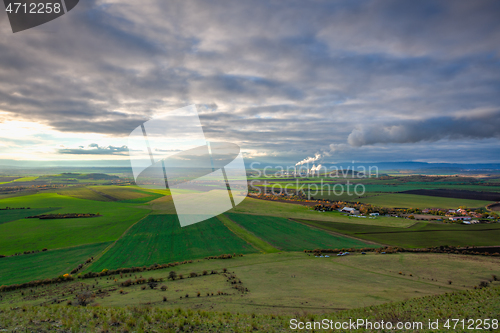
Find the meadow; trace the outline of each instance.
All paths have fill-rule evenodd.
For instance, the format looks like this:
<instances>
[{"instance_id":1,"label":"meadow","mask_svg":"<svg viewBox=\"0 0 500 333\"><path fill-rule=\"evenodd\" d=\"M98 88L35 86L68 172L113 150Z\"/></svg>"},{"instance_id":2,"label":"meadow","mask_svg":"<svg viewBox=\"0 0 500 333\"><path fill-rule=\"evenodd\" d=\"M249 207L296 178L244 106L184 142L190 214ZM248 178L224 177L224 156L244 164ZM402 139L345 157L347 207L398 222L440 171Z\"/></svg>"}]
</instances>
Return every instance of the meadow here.
<instances>
[{"instance_id":1,"label":"meadow","mask_svg":"<svg viewBox=\"0 0 500 333\"><path fill-rule=\"evenodd\" d=\"M483 281L499 286L499 281L493 281L492 275L500 275L500 258L425 253L427 254L402 253L386 255L371 253L365 255L357 254L341 257L319 258L303 253L283 253L251 254L224 260L195 260L191 263L163 269L127 274L85 279L37 288L33 293L20 290L1 293L0 308L45 304L55 302L74 301L77 294L88 289L97 294L94 302L102 307L149 306L157 308L228 312L233 316L238 313L288 315L300 313L322 314L368 306L375 306L389 302L407 301L411 299L472 289ZM156 280L163 279L154 289L140 284L125 287L120 284L130 279L142 278L147 279L152 277ZM242 293L234 289L229 278L232 274L249 291ZM169 271L175 271L179 277L182 273L184 278L169 279ZM191 273L196 273L197 277L189 277ZM228 274L222 275L225 267ZM165 291L160 290L162 285L166 287Z\"/></svg>"},{"instance_id":2,"label":"meadow","mask_svg":"<svg viewBox=\"0 0 500 333\"><path fill-rule=\"evenodd\" d=\"M340 236L332 235L325 232L290 220L285 218L228 213L226 216L253 234L275 247L285 251L296 251L311 250L319 248L351 248L376 247L376 246L351 238Z\"/></svg>"},{"instance_id":3,"label":"meadow","mask_svg":"<svg viewBox=\"0 0 500 333\"><path fill-rule=\"evenodd\" d=\"M97 243L95 244L85 245L36 253L11 257L0 258L0 285L4 285L17 284L37 280L56 277L68 273L80 264L82 264L89 258L95 256L112 243Z\"/></svg>"},{"instance_id":4,"label":"meadow","mask_svg":"<svg viewBox=\"0 0 500 333\"><path fill-rule=\"evenodd\" d=\"M7 308L0 312L0 321L4 326L14 331L49 331L65 329L75 331L79 330L117 332L129 331L146 332L154 331L231 332L290 332L292 318L304 322L320 322L324 319L331 320L335 323L349 322L349 319L363 318L371 322L390 322L396 325L398 321L423 322L423 328L418 332L437 332L427 327L428 319L439 320L441 329L449 318L461 318L465 313L474 315L478 318L495 318L500 311L500 286L494 287L463 291L425 297L350 310L345 310L321 314L316 314L305 311L299 313L282 315L273 313L267 314L221 312L177 308L173 309L155 307L150 304L140 306L118 307L73 307L65 305L36 306L25 305L20 308ZM366 332L364 328L350 330L356 332Z\"/></svg>"},{"instance_id":5,"label":"meadow","mask_svg":"<svg viewBox=\"0 0 500 333\"><path fill-rule=\"evenodd\" d=\"M20 219L6 223L0 224L0 254L7 255L19 252L38 250L45 248L52 249L69 247L86 244L107 242L116 240L133 224L145 216L149 211L137 208L128 204L116 202L105 202L79 199L60 195L53 193L43 193L19 197L8 198L0 200L0 205L14 207L25 207L49 209L54 213L99 213L103 216L88 218L44 220L34 219Z\"/></svg>"},{"instance_id":6,"label":"meadow","mask_svg":"<svg viewBox=\"0 0 500 333\"><path fill-rule=\"evenodd\" d=\"M304 220L297 220L303 223L325 230L350 235L362 239L373 241L382 244L410 248L419 248L432 247L444 245L455 246L493 246L497 245L500 238L500 224L496 223L492 224L477 224L473 225L453 224L437 224L425 222L418 222L408 228L402 228L378 226L367 226L344 223Z\"/></svg>"},{"instance_id":7,"label":"meadow","mask_svg":"<svg viewBox=\"0 0 500 333\"><path fill-rule=\"evenodd\" d=\"M181 261L225 254L239 254L258 252L255 248L235 235L220 221L216 218L182 228L180 226L176 215L150 215L136 224L121 238L98 260L88 267L87 271L99 272L105 269L116 269L116 268L168 263L177 261Z\"/></svg>"}]
</instances>

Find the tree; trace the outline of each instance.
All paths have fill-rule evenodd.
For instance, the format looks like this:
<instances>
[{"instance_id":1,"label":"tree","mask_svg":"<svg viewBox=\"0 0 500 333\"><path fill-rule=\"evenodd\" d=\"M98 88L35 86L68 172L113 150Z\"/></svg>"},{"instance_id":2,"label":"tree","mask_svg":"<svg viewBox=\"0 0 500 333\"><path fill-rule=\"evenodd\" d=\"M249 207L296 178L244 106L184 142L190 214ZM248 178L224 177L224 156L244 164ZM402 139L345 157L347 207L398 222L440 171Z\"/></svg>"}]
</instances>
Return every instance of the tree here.
<instances>
[{"instance_id":1,"label":"tree","mask_svg":"<svg viewBox=\"0 0 500 333\"><path fill-rule=\"evenodd\" d=\"M177 273L175 271L171 271L169 274L169 277L167 278L174 280L177 278Z\"/></svg>"}]
</instances>

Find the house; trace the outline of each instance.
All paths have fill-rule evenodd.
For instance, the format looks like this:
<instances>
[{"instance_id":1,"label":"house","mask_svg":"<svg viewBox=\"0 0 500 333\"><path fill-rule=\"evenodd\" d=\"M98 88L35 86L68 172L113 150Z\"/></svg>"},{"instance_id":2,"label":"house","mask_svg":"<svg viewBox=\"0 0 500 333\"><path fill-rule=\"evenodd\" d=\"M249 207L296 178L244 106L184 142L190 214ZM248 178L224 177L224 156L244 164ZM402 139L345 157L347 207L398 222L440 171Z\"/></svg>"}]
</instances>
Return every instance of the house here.
<instances>
[{"instance_id":1,"label":"house","mask_svg":"<svg viewBox=\"0 0 500 333\"><path fill-rule=\"evenodd\" d=\"M429 209L425 209L421 211L423 212L421 213L425 213L423 214L428 213L431 211Z\"/></svg>"},{"instance_id":2,"label":"house","mask_svg":"<svg viewBox=\"0 0 500 333\"><path fill-rule=\"evenodd\" d=\"M340 211L343 212L351 214L356 215L360 214L359 210L354 209L356 208L345 207Z\"/></svg>"},{"instance_id":3,"label":"house","mask_svg":"<svg viewBox=\"0 0 500 333\"><path fill-rule=\"evenodd\" d=\"M376 212L377 213L370 213L370 216L379 216L380 214Z\"/></svg>"},{"instance_id":4,"label":"house","mask_svg":"<svg viewBox=\"0 0 500 333\"><path fill-rule=\"evenodd\" d=\"M456 211L456 212L463 215L467 215L467 211L465 209L461 209L461 208Z\"/></svg>"},{"instance_id":5,"label":"house","mask_svg":"<svg viewBox=\"0 0 500 333\"><path fill-rule=\"evenodd\" d=\"M471 219L471 217L467 216L458 216L454 217L450 217L449 220L454 221L470 221Z\"/></svg>"}]
</instances>

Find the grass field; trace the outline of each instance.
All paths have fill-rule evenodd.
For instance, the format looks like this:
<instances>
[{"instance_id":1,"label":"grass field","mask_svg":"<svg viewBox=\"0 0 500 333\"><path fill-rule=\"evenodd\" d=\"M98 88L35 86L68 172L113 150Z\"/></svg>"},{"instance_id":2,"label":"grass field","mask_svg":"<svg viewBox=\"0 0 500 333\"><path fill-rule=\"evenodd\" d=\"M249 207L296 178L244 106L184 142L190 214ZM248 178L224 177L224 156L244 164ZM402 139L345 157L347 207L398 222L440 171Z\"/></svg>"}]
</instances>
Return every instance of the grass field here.
<instances>
[{"instance_id":1,"label":"grass field","mask_svg":"<svg viewBox=\"0 0 500 333\"><path fill-rule=\"evenodd\" d=\"M136 306L148 304L154 307L174 309L178 308L208 311L212 310L236 313L294 314L299 313L331 313L338 310L351 309L396 301L405 301L413 298L447 293L469 289L483 281L491 280L492 275L500 275L500 258L437 254L418 254L406 253L383 255L370 253L366 255L357 254L341 257L319 258L302 253L274 253L270 254L251 254L227 260L196 260L192 263L165 269L138 273L127 276L116 275L112 279L100 278L83 280L37 290L38 298L22 297L19 291L3 293L0 308L41 303L55 298L64 301L73 299L75 295L69 293L66 285L78 285L80 281L91 290L103 289L111 291L95 300L102 306ZM146 289L142 290L140 285L121 287L120 283L136 276L162 278L167 291ZM225 277L220 275L201 275L203 270L222 272L223 267L236 276L250 292L242 294L235 291ZM184 275L185 279L169 280L168 275L171 270ZM226 292L225 296L206 296L207 291L216 295L217 291ZM186 278L192 271L202 276L194 278ZM162 302L163 295L167 298L167 302ZM196 297L198 290L202 295ZM120 295L120 288L125 292Z\"/></svg>"},{"instance_id":2,"label":"grass field","mask_svg":"<svg viewBox=\"0 0 500 333\"><path fill-rule=\"evenodd\" d=\"M141 190L139 187L125 186L92 186L91 189L104 194L108 196L112 197L121 202L126 203L145 203L154 200L163 196L164 195L160 193L150 192L145 190Z\"/></svg>"},{"instance_id":3,"label":"grass field","mask_svg":"<svg viewBox=\"0 0 500 333\"><path fill-rule=\"evenodd\" d=\"M65 196L81 199L107 202L108 201L113 201L95 191L93 191L86 187L70 187L66 188L57 190L57 194L59 194Z\"/></svg>"},{"instance_id":4,"label":"grass field","mask_svg":"<svg viewBox=\"0 0 500 333\"><path fill-rule=\"evenodd\" d=\"M255 248L235 235L221 222L216 218L182 228L180 226L176 215L152 215L142 220L131 228L115 245L98 260L89 267L89 271L102 271L102 269L116 269L116 268L168 263L178 261L201 258L214 255L250 253L257 252Z\"/></svg>"},{"instance_id":5,"label":"grass field","mask_svg":"<svg viewBox=\"0 0 500 333\"><path fill-rule=\"evenodd\" d=\"M293 319L305 322L321 323L325 319L336 324L349 323L350 319L362 318L372 322L394 322L394 328L399 320L414 323L422 323L422 329L418 328L418 332L436 332L437 330L428 328L428 318L438 319L442 329L449 318L462 318L464 313L473 315L477 318L496 318L500 310L500 286L449 293L351 310L338 311L325 314L315 314L304 311L293 314L277 315L273 312L272 314L238 313L177 309L169 309L145 306L135 307L69 307L65 305L37 306L23 306L23 310L7 308L0 313L0 320L7 329L13 331L48 331L59 330L76 331L87 330L92 332L109 331L134 331L153 332L157 331L228 332L290 332ZM449 330L445 329L440 331L456 331L462 329L459 326L457 330ZM366 331L361 328L352 332Z\"/></svg>"},{"instance_id":6,"label":"grass field","mask_svg":"<svg viewBox=\"0 0 500 333\"><path fill-rule=\"evenodd\" d=\"M360 202L370 204L381 207L404 208L418 208L422 209L427 208L442 208L446 209L457 208L460 206L465 206L471 208L475 208L484 207L491 202L486 201L450 198L436 197L419 195L405 194L381 194L367 197L359 199Z\"/></svg>"},{"instance_id":7,"label":"grass field","mask_svg":"<svg viewBox=\"0 0 500 333\"><path fill-rule=\"evenodd\" d=\"M38 209L33 209L5 210L1 210L0 213L0 224L13 221L27 217L46 213L54 209L50 208L36 208Z\"/></svg>"},{"instance_id":8,"label":"grass field","mask_svg":"<svg viewBox=\"0 0 500 333\"><path fill-rule=\"evenodd\" d=\"M345 234L364 239L384 244L409 248L419 248L439 246L443 245L458 246L465 246L469 245L478 246L492 246L497 245L500 238L500 224L480 224L472 225L450 224L436 224L424 222L419 222L409 228L401 228L377 226L367 226L344 223L337 223L318 221L298 220L306 224L330 231Z\"/></svg>"},{"instance_id":9,"label":"grass field","mask_svg":"<svg viewBox=\"0 0 500 333\"><path fill-rule=\"evenodd\" d=\"M18 178L14 180L5 182L0 182L0 186L2 184L4 184L19 182L27 182L35 180L39 177L36 176L34 177L26 177Z\"/></svg>"},{"instance_id":10,"label":"grass field","mask_svg":"<svg viewBox=\"0 0 500 333\"><path fill-rule=\"evenodd\" d=\"M311 250L319 248L346 248L377 247L351 238L331 235L323 231L318 230L284 218L238 214L226 214L230 219L263 240L279 249L287 251L302 251L306 249Z\"/></svg>"},{"instance_id":11,"label":"grass field","mask_svg":"<svg viewBox=\"0 0 500 333\"><path fill-rule=\"evenodd\" d=\"M273 253L280 251L274 247L256 236L254 234L243 228L233 221L228 217L223 214L216 217L229 229L236 235L250 244L255 248L260 251L264 253Z\"/></svg>"},{"instance_id":12,"label":"grass field","mask_svg":"<svg viewBox=\"0 0 500 333\"><path fill-rule=\"evenodd\" d=\"M4 285L17 284L47 278L53 278L68 273L80 264L84 263L87 259L98 254L111 243L98 243L94 244L86 245L63 249L49 251L32 254L1 258L0 261L0 285Z\"/></svg>"},{"instance_id":13,"label":"grass field","mask_svg":"<svg viewBox=\"0 0 500 333\"><path fill-rule=\"evenodd\" d=\"M91 218L44 220L34 219L22 219L0 224L0 253L6 255L31 250L39 250L43 248L54 249L93 243L99 243L113 241L119 238L128 227L139 220L147 214L147 210L135 208L127 204L116 202L104 202L79 199L63 196L53 193L45 193L19 197L9 198L0 200L0 206L20 207L27 206L37 208L53 209L53 213L99 213L103 216Z\"/></svg>"},{"instance_id":14,"label":"grass field","mask_svg":"<svg viewBox=\"0 0 500 333\"><path fill-rule=\"evenodd\" d=\"M231 213L254 215L273 216L278 217L291 218L308 219L322 221L328 221L345 222L358 224L407 227L413 224L411 220L400 218L382 216L375 219L361 218L347 216L338 212L321 213L303 205L262 200L247 197L244 201L228 212Z\"/></svg>"}]
</instances>

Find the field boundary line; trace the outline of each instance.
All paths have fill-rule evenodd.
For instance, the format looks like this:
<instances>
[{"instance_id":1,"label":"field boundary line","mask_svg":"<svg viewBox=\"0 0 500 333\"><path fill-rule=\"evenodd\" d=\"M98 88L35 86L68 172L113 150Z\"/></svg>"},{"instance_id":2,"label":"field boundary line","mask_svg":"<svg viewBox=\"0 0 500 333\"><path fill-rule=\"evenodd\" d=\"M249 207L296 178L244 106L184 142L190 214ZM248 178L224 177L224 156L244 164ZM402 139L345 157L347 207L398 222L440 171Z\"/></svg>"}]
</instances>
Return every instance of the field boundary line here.
<instances>
[{"instance_id":1,"label":"field boundary line","mask_svg":"<svg viewBox=\"0 0 500 333\"><path fill-rule=\"evenodd\" d=\"M271 253L282 252L267 242L256 236L256 235L245 229L227 216L223 214L217 215L217 219L225 225L231 232L244 241L249 244L257 250L263 253Z\"/></svg>"},{"instance_id":2,"label":"field boundary line","mask_svg":"<svg viewBox=\"0 0 500 333\"><path fill-rule=\"evenodd\" d=\"M151 213L149 213L127 228L120 237L119 237L107 247L100 253L94 257L93 261L88 264L89 265L85 265L79 270L82 271L89 268L97 261L115 245L120 239L124 237L127 232L134 226L144 219L148 217Z\"/></svg>"}]
</instances>

